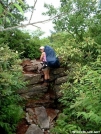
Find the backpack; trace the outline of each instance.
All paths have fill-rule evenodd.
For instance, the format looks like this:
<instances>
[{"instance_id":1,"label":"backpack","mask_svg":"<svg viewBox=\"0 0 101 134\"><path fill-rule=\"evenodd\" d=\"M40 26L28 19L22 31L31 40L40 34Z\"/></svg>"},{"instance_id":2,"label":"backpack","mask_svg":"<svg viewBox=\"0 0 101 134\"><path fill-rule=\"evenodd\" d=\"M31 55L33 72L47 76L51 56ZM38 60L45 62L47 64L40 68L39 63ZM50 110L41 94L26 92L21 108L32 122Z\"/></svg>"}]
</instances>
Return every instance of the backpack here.
<instances>
[{"instance_id":1,"label":"backpack","mask_svg":"<svg viewBox=\"0 0 101 134\"><path fill-rule=\"evenodd\" d=\"M44 47L44 50L46 54L47 65L51 68L59 68L60 67L60 63L58 57L57 58L55 52L53 48L47 45Z\"/></svg>"}]
</instances>

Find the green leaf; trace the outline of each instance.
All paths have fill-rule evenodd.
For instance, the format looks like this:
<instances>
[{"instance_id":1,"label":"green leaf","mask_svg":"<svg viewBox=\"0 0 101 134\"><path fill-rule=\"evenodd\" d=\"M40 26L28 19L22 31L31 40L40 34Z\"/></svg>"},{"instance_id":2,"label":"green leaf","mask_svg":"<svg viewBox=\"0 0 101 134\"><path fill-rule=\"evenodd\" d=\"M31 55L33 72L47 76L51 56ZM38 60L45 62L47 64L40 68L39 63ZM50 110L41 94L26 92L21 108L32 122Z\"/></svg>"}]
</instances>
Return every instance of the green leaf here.
<instances>
[{"instance_id":1,"label":"green leaf","mask_svg":"<svg viewBox=\"0 0 101 134\"><path fill-rule=\"evenodd\" d=\"M21 6L17 5L19 4L14 3L14 5L23 15L24 13L22 9Z\"/></svg>"},{"instance_id":2,"label":"green leaf","mask_svg":"<svg viewBox=\"0 0 101 134\"><path fill-rule=\"evenodd\" d=\"M18 0L19 3L24 4L22 0Z\"/></svg>"},{"instance_id":3,"label":"green leaf","mask_svg":"<svg viewBox=\"0 0 101 134\"><path fill-rule=\"evenodd\" d=\"M2 14L3 10L1 3L0 6L0 14Z\"/></svg>"},{"instance_id":4,"label":"green leaf","mask_svg":"<svg viewBox=\"0 0 101 134\"><path fill-rule=\"evenodd\" d=\"M6 20L9 24L10 22L10 21L8 17L6 17Z\"/></svg>"},{"instance_id":5,"label":"green leaf","mask_svg":"<svg viewBox=\"0 0 101 134\"><path fill-rule=\"evenodd\" d=\"M13 14L12 16L12 13L8 12L8 13L11 17L15 18Z\"/></svg>"},{"instance_id":6,"label":"green leaf","mask_svg":"<svg viewBox=\"0 0 101 134\"><path fill-rule=\"evenodd\" d=\"M2 25L2 19L0 19L0 25Z\"/></svg>"}]
</instances>

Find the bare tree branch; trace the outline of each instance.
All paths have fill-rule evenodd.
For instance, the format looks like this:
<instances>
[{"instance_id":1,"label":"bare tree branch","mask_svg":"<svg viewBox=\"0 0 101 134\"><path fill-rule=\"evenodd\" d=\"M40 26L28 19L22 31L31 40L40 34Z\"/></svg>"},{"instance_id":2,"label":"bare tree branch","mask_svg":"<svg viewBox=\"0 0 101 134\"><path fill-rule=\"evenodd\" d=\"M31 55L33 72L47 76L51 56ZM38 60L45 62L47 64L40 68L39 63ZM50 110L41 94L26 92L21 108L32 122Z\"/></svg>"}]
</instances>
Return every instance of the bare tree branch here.
<instances>
[{"instance_id":1,"label":"bare tree branch","mask_svg":"<svg viewBox=\"0 0 101 134\"><path fill-rule=\"evenodd\" d=\"M42 23L51 21L52 20L62 15L63 14L59 14L57 15L52 18L46 19L48 20L39 21L31 23L23 24L17 26L5 28L6 29L2 28L1 27L0 31L5 31L12 30L18 28L25 27L31 25L35 26L34 24ZM36 26L36 27L37 27L38 26Z\"/></svg>"},{"instance_id":2,"label":"bare tree branch","mask_svg":"<svg viewBox=\"0 0 101 134\"><path fill-rule=\"evenodd\" d=\"M37 0L34 2L34 4L33 9L30 17L29 24L32 18L35 7L35 6L37 2Z\"/></svg>"},{"instance_id":3,"label":"bare tree branch","mask_svg":"<svg viewBox=\"0 0 101 134\"><path fill-rule=\"evenodd\" d=\"M40 28L40 27L33 24L32 25L32 26L37 27L39 30Z\"/></svg>"}]
</instances>

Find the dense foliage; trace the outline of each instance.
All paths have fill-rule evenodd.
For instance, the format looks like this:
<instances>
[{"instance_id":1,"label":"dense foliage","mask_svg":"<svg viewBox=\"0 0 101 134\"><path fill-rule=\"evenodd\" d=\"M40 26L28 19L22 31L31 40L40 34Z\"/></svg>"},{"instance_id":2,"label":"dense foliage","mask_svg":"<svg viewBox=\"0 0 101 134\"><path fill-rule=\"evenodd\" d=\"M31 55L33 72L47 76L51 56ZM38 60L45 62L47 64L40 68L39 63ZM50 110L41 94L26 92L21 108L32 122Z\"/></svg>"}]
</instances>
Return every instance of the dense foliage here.
<instances>
[{"instance_id":1,"label":"dense foliage","mask_svg":"<svg viewBox=\"0 0 101 134\"><path fill-rule=\"evenodd\" d=\"M2 31L5 29L3 28L11 27L19 25L21 25L22 22L27 19L24 15L27 11L32 11L33 9L33 7L28 5L25 1L19 0L15 1L3 0L5 1L0 1L0 29L2 32L0 32L0 43L6 44L12 49L19 52L20 54L20 58L32 58L30 59L38 58L40 54L37 50L39 49L40 44L39 35L33 34L32 35L30 34L26 31L22 31L22 29L19 30L17 29L12 30L12 29L9 31ZM42 34L41 31L40 33Z\"/></svg>"},{"instance_id":2,"label":"dense foliage","mask_svg":"<svg viewBox=\"0 0 101 134\"><path fill-rule=\"evenodd\" d=\"M57 17L52 21L55 25L56 34L52 34L51 39L52 43L56 50L59 56L62 57L64 65L68 66L68 68L67 75L68 73L67 81L66 83L62 85L63 90L62 91L63 95L60 101L63 105L63 110L56 122L54 129L52 129L52 133L56 134L60 134L85 133L100 133L101 131L101 95L101 39L100 37L101 35L100 29L101 31L101 10L96 0L81 0L83 1L77 0L61 0L61 6L57 9L52 6L54 5L49 5L45 4L45 7L49 10L44 14L48 14L50 16L57 15Z\"/></svg>"},{"instance_id":3,"label":"dense foliage","mask_svg":"<svg viewBox=\"0 0 101 134\"><path fill-rule=\"evenodd\" d=\"M100 33L101 27L101 9L99 5L98 1L94 0L60 0L60 2L61 6L59 8L55 8L53 5L49 5L45 4L45 8L47 8L47 12L42 14L53 16L58 16L53 19L54 27L57 33L58 32L67 32L71 34L72 38L76 39L77 42L83 41L83 37L86 36L86 37L91 36L95 38L97 42L101 43L101 38L100 40L101 31ZM88 30L88 34L87 32Z\"/></svg>"},{"instance_id":4,"label":"dense foliage","mask_svg":"<svg viewBox=\"0 0 101 134\"><path fill-rule=\"evenodd\" d=\"M24 115L23 106L21 106L22 99L20 95L18 94L18 90L24 88L25 84L23 77L22 70L22 68L20 64L22 62L21 58L28 58L32 59L39 58L40 54L39 49L40 43L41 43L39 38L42 34L42 32L34 31L34 33L30 33L16 29L8 31L3 31L4 29L2 28L5 28L17 25L23 20L25 20L24 16L22 16L23 12L24 10L24 12L30 8L30 7L25 4L22 0L12 1L5 0L1 2L0 3L0 31L1 29L0 36L0 132L3 134L12 134L16 133L16 128L18 123L23 116ZM43 42L44 44L44 39Z\"/></svg>"},{"instance_id":5,"label":"dense foliage","mask_svg":"<svg viewBox=\"0 0 101 134\"><path fill-rule=\"evenodd\" d=\"M25 86L25 83L23 81L22 69L20 65L21 61L17 52L15 52L11 51L7 45L1 44L0 45L0 131L2 127L3 131L4 130L2 133L5 131L6 134L11 134L15 132L16 126L18 122L22 117L23 113L23 110L19 103L22 99L21 98L17 93L18 90Z\"/></svg>"},{"instance_id":6,"label":"dense foliage","mask_svg":"<svg viewBox=\"0 0 101 134\"><path fill-rule=\"evenodd\" d=\"M22 31L20 30L14 29L16 30L9 31L5 31L0 33L0 43L2 43L7 44L10 48L11 49L12 49L19 52L20 54L20 58L27 58L34 59L39 57L40 56L39 47L41 43L39 37L34 35L34 37L32 36L27 32Z\"/></svg>"},{"instance_id":7,"label":"dense foliage","mask_svg":"<svg viewBox=\"0 0 101 134\"><path fill-rule=\"evenodd\" d=\"M51 131L55 134L60 134L85 133L100 133L101 131L101 37L101 10L95 0L61 0L61 6L57 9L54 8L53 5L49 5L45 4L45 7L49 10L45 13L51 16L58 15L54 18L53 23L54 23L56 32L49 37L43 39L39 39L40 35L37 35L34 31L31 35L27 32L16 29L8 32L6 31L0 33L0 84L1 82L0 89L0 128L4 129L7 134L12 134L15 130L17 122L22 118L23 112L22 108L19 106L19 102L21 99L17 93L16 95L17 90L22 88L24 85L21 69L19 65L19 55L16 53L20 53L20 58L32 58L30 59L38 58L40 54L38 50L40 45L48 44L55 48L57 54L62 60L63 66L68 67L67 73L68 75L66 84L61 85L63 90L62 91L63 96L59 100L63 106L63 111L59 116L56 122L55 126ZM3 23L4 17L2 19L2 15L6 17L9 17L10 21L5 23L5 27L10 26L10 24L15 25L19 22L24 18L19 13L20 16L16 18L17 11L21 13L24 5L20 7L19 6L23 1L19 0L16 6L12 2L9 6L15 11L11 11L10 18L8 14L5 16L4 11L7 9L3 6L6 1L0 3L1 10L0 11L1 18L0 19L2 25ZM10 23L11 19L11 13L16 19L12 22L16 23ZM15 6L17 9L15 10Z\"/></svg>"},{"instance_id":8,"label":"dense foliage","mask_svg":"<svg viewBox=\"0 0 101 134\"><path fill-rule=\"evenodd\" d=\"M96 44L93 40L89 38L85 38L84 41L78 44L73 40L71 40L70 44L68 41L64 43L64 47L60 47L56 49L61 58L62 55L64 60L64 61L68 67L69 68L67 72L68 75L66 83L62 85L63 91L62 89L63 96L60 100L64 107L62 112L57 120L56 125L52 132L60 134L64 133L65 134L70 134L74 131L75 133L85 131L85 132L96 131L101 131L101 112L100 108L101 102L101 76L100 78L101 72L101 45Z\"/></svg>"},{"instance_id":9,"label":"dense foliage","mask_svg":"<svg viewBox=\"0 0 101 134\"><path fill-rule=\"evenodd\" d=\"M24 15L24 13L30 11L33 7L28 5L25 1L26 0L2 0L4 1L0 1L0 26L4 27L5 28L13 26L16 26L22 22L26 19L27 19Z\"/></svg>"}]
</instances>

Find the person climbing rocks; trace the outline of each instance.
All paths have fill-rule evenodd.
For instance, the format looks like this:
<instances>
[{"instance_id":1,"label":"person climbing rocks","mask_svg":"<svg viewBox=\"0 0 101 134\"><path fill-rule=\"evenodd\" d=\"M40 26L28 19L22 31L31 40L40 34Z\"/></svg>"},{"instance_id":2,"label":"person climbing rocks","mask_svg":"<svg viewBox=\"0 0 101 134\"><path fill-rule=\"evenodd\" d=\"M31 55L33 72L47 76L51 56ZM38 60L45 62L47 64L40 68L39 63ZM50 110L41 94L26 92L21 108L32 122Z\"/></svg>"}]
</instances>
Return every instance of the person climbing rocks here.
<instances>
[{"instance_id":1,"label":"person climbing rocks","mask_svg":"<svg viewBox=\"0 0 101 134\"><path fill-rule=\"evenodd\" d=\"M48 86L49 84L50 74L49 76L50 70L50 69L47 64L46 55L45 51L44 50L44 46L42 46L39 48L41 52L40 60L42 65L42 71L44 75L44 84L43 82L42 86Z\"/></svg>"},{"instance_id":2,"label":"person climbing rocks","mask_svg":"<svg viewBox=\"0 0 101 134\"><path fill-rule=\"evenodd\" d=\"M51 46L45 45L47 46L41 46L40 49L41 53L42 53L40 57L40 62L41 60L43 62L43 66L42 70L44 74L44 85L48 85L50 77L49 72L50 74L50 69L59 68L60 67L60 63L58 57L57 57L55 52L53 48Z\"/></svg>"}]
</instances>

